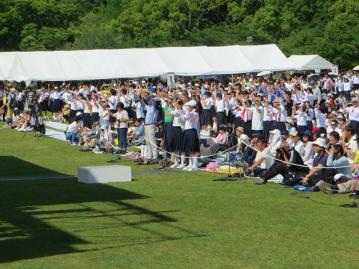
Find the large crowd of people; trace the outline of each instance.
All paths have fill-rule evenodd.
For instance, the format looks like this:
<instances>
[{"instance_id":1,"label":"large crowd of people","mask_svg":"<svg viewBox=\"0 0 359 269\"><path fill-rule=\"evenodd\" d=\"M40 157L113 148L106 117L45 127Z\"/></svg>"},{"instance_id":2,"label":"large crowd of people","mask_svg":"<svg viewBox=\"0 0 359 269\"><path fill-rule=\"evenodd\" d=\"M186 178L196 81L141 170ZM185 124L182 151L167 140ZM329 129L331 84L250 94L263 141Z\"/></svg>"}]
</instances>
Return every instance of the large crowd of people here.
<instances>
[{"instance_id":1,"label":"large crowd of people","mask_svg":"<svg viewBox=\"0 0 359 269\"><path fill-rule=\"evenodd\" d=\"M163 150L162 156L170 160L170 167L190 171L198 169L198 161L205 140L212 140L220 152L231 148L236 153L244 166L244 173L248 176L256 176L256 184L264 184L269 180L279 175L283 178L282 183L288 185L300 185L308 187L312 190L334 193L345 193L359 191L359 185L355 175L359 169L359 154L357 136L359 132L359 74L355 72L336 76L329 74L309 76L301 74L261 77L246 75L217 79L178 79L174 85L168 86L163 82L151 79L140 81L134 80L85 83L39 83L32 92L28 87L5 83L0 86L0 118L13 128L22 131L34 130L40 134L45 132L44 123L46 119L69 124L66 133L66 139L72 144L79 144L82 150L126 152L129 146L142 146L142 157L146 163L157 163L159 159L159 152Z\"/></svg>"}]
</instances>

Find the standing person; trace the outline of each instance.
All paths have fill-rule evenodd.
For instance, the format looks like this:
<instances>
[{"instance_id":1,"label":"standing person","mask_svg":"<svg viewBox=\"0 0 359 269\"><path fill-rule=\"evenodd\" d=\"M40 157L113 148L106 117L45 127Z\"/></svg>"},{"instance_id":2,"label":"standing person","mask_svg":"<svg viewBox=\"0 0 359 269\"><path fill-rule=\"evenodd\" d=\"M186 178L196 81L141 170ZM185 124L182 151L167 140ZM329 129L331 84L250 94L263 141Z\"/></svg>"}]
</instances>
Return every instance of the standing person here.
<instances>
[{"instance_id":1,"label":"standing person","mask_svg":"<svg viewBox=\"0 0 359 269\"><path fill-rule=\"evenodd\" d=\"M225 101L222 97L222 96L220 93L216 95L216 97L215 106L216 110L217 126L225 125L226 123L226 116L225 107L226 109Z\"/></svg>"},{"instance_id":2,"label":"standing person","mask_svg":"<svg viewBox=\"0 0 359 269\"><path fill-rule=\"evenodd\" d=\"M158 111L155 105L155 101L150 97L146 97L148 98L144 101L148 104L145 107L146 114L145 119L145 139L147 152L146 156L150 162L154 163L158 162L158 151L156 145L155 132L156 134L156 126L158 115Z\"/></svg>"},{"instance_id":3,"label":"standing person","mask_svg":"<svg viewBox=\"0 0 359 269\"><path fill-rule=\"evenodd\" d=\"M197 158L200 151L200 147L198 135L199 119L199 115L196 111L196 107L197 105L196 101L192 100L186 104L185 113L183 119L185 123L184 127L183 140L182 148L181 163L181 167L183 167L185 163L185 156L188 155L189 157L189 165L183 168L184 170L188 171L197 170Z\"/></svg>"},{"instance_id":4,"label":"standing person","mask_svg":"<svg viewBox=\"0 0 359 269\"><path fill-rule=\"evenodd\" d=\"M349 114L349 125L354 129L356 133L359 133L359 99L355 98L352 101L352 105L350 106L345 103L343 105L344 110Z\"/></svg>"},{"instance_id":5,"label":"standing person","mask_svg":"<svg viewBox=\"0 0 359 269\"><path fill-rule=\"evenodd\" d=\"M211 96L211 93L207 91L204 96L201 100L202 108L203 108L201 116L201 122L202 130L204 130L205 134L208 134L209 136L209 129L213 122L212 121L212 116L211 109L213 105L213 100Z\"/></svg>"},{"instance_id":6,"label":"standing person","mask_svg":"<svg viewBox=\"0 0 359 269\"><path fill-rule=\"evenodd\" d=\"M75 120L78 108L77 110L77 101L75 96L73 95L72 95L70 100L69 98L70 107L71 111L70 109L69 119L68 117L69 120L69 123L71 123Z\"/></svg>"},{"instance_id":7,"label":"standing person","mask_svg":"<svg viewBox=\"0 0 359 269\"><path fill-rule=\"evenodd\" d=\"M296 106L293 106L293 115L295 118L297 123L297 127L299 135L302 136L307 130L307 119L308 121L307 108L305 104L302 104L304 105L299 104L299 110L297 110Z\"/></svg>"},{"instance_id":8,"label":"standing person","mask_svg":"<svg viewBox=\"0 0 359 269\"><path fill-rule=\"evenodd\" d=\"M261 105L261 97L256 97L255 100L255 106L250 108L250 110L252 113L252 135L255 134L260 135L258 136L263 136L263 120L264 110L262 106Z\"/></svg>"},{"instance_id":9,"label":"standing person","mask_svg":"<svg viewBox=\"0 0 359 269\"><path fill-rule=\"evenodd\" d=\"M139 96L135 98L134 103L134 107L136 115L136 119L140 119L144 120L145 116L144 109L144 105L140 97Z\"/></svg>"},{"instance_id":10,"label":"standing person","mask_svg":"<svg viewBox=\"0 0 359 269\"><path fill-rule=\"evenodd\" d=\"M117 113L116 113L112 116L115 117L117 122L117 133L120 145L120 152L125 153L127 149L127 134L129 117L128 113L125 109L124 104L120 101L117 105Z\"/></svg>"},{"instance_id":11,"label":"standing person","mask_svg":"<svg viewBox=\"0 0 359 269\"><path fill-rule=\"evenodd\" d=\"M314 99L313 103L314 105L322 103L321 102L322 97L321 94L320 83L318 83L314 89L313 94L313 101Z\"/></svg>"},{"instance_id":12,"label":"standing person","mask_svg":"<svg viewBox=\"0 0 359 269\"><path fill-rule=\"evenodd\" d=\"M100 105L98 99L98 97L96 93L92 93L92 99L90 103L91 109L91 124L93 124L95 122L99 122L100 118L99 115L100 109Z\"/></svg>"},{"instance_id":13,"label":"standing person","mask_svg":"<svg viewBox=\"0 0 359 269\"><path fill-rule=\"evenodd\" d=\"M116 89L111 89L110 92L110 97L108 98L109 110L111 114L110 115L110 121L111 125L117 120L113 117L111 115L116 113L118 100L117 93Z\"/></svg>"},{"instance_id":14,"label":"standing person","mask_svg":"<svg viewBox=\"0 0 359 269\"><path fill-rule=\"evenodd\" d=\"M241 122L242 126L244 129L244 133L249 137L253 136L252 135L251 129L252 125L252 120L253 114L251 110L250 109L250 104L251 104L249 100L245 100L243 103L242 113L241 118Z\"/></svg>"},{"instance_id":15,"label":"standing person","mask_svg":"<svg viewBox=\"0 0 359 269\"><path fill-rule=\"evenodd\" d=\"M274 114L273 111L273 107L269 104L268 99L267 97L264 97L264 106L263 125L263 137L268 140L269 139L270 131L274 130L273 129L274 124L273 119Z\"/></svg>"},{"instance_id":16,"label":"standing person","mask_svg":"<svg viewBox=\"0 0 359 269\"><path fill-rule=\"evenodd\" d=\"M326 116L325 109L317 104L315 107L315 113L316 123L316 127L319 128L318 136L320 136L320 134L326 134Z\"/></svg>"},{"instance_id":17,"label":"standing person","mask_svg":"<svg viewBox=\"0 0 359 269\"><path fill-rule=\"evenodd\" d=\"M344 95L346 99L346 101L350 101L351 84L350 80L348 79L350 78L344 77L344 78L343 87Z\"/></svg>"},{"instance_id":18,"label":"standing person","mask_svg":"<svg viewBox=\"0 0 359 269\"><path fill-rule=\"evenodd\" d=\"M171 152L171 150L170 145L172 140L173 134L173 124L174 116L173 114L174 108L172 105L172 99L168 97L169 98L166 98L162 104L162 108L164 116L164 133L165 131L164 140L165 151Z\"/></svg>"},{"instance_id":19,"label":"standing person","mask_svg":"<svg viewBox=\"0 0 359 269\"><path fill-rule=\"evenodd\" d=\"M52 95L53 102L52 105L52 112L54 113L54 117L52 118L56 119L58 116L58 115L62 110L62 93L60 88L56 86ZM76 112L74 115L74 120L76 116Z\"/></svg>"},{"instance_id":20,"label":"standing person","mask_svg":"<svg viewBox=\"0 0 359 269\"><path fill-rule=\"evenodd\" d=\"M100 129L102 130L101 137L101 141L104 141L105 143L109 143L110 137L109 138L110 130L109 132L110 124L110 115L109 106L106 102L101 108L99 111L100 121Z\"/></svg>"},{"instance_id":21,"label":"standing person","mask_svg":"<svg viewBox=\"0 0 359 269\"><path fill-rule=\"evenodd\" d=\"M174 105L175 109L173 112L174 117L173 120L173 135L170 147L173 154L172 159L174 163L171 167L172 168L184 168L184 163L183 161L183 166L179 167L180 163L179 157L178 157L181 153L183 145L183 131L184 125L183 118L185 113L183 109L182 110L183 103L182 99L178 101L173 103L173 107Z\"/></svg>"},{"instance_id":22,"label":"standing person","mask_svg":"<svg viewBox=\"0 0 359 269\"><path fill-rule=\"evenodd\" d=\"M273 103L275 110L274 108L275 120L275 127L273 128L280 130L281 132L285 132L287 128L286 127L287 111L283 105L281 103L281 99L277 98Z\"/></svg>"}]
</instances>

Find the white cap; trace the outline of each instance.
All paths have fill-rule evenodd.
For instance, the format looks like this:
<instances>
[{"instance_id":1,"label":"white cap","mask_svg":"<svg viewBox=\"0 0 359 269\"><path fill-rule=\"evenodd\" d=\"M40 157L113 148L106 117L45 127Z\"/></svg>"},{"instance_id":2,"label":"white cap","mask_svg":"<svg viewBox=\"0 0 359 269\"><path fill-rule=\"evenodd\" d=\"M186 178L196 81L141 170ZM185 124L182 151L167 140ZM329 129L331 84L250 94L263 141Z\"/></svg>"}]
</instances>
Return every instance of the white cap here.
<instances>
[{"instance_id":1,"label":"white cap","mask_svg":"<svg viewBox=\"0 0 359 269\"><path fill-rule=\"evenodd\" d=\"M316 145L320 147L321 147L325 148L326 146L326 142L324 138L317 138L313 143L312 142L313 146Z\"/></svg>"},{"instance_id":2,"label":"white cap","mask_svg":"<svg viewBox=\"0 0 359 269\"><path fill-rule=\"evenodd\" d=\"M197 106L197 102L193 100L190 101L185 104L186 106L195 107Z\"/></svg>"},{"instance_id":3,"label":"white cap","mask_svg":"<svg viewBox=\"0 0 359 269\"><path fill-rule=\"evenodd\" d=\"M294 137L298 135L298 133L296 129L294 128L292 128L289 134L290 136L294 136Z\"/></svg>"}]
</instances>

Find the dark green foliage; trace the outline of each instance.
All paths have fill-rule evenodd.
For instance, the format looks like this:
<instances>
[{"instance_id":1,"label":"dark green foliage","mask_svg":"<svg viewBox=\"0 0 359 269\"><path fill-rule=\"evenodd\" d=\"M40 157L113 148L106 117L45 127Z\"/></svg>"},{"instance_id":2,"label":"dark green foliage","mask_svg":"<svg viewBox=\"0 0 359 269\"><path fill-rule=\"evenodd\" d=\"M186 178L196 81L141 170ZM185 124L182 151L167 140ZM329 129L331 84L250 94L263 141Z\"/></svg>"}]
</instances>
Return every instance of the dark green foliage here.
<instances>
[{"instance_id":1,"label":"dark green foliage","mask_svg":"<svg viewBox=\"0 0 359 269\"><path fill-rule=\"evenodd\" d=\"M245 0L179 0L175 1L165 0L154 1L144 0L93 0L89 1L63 0L5 0L0 2L0 50L11 50L16 49L29 50L115 48L172 46L179 45L220 45L245 44L250 36L254 44L269 43L277 43L288 54L319 54L340 65L349 68L356 64L359 57L359 6L358 0Z\"/></svg>"}]
</instances>

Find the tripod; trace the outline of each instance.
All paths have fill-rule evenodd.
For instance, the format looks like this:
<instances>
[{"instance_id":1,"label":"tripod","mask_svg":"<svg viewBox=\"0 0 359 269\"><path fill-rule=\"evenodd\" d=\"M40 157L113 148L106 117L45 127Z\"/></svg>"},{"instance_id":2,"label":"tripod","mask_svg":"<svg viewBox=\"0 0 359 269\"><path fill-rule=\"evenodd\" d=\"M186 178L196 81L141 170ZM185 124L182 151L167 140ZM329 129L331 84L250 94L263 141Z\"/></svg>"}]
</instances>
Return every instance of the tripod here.
<instances>
[{"instance_id":1,"label":"tripod","mask_svg":"<svg viewBox=\"0 0 359 269\"><path fill-rule=\"evenodd\" d=\"M230 156L230 152L228 151L227 150L225 160L227 160L228 164L228 174L224 177L213 180L216 181L230 181L237 180L235 174L234 176L231 172L231 166L232 162ZM236 137L234 133L233 132L233 127L230 128L228 135L228 147L229 149L235 146L234 140Z\"/></svg>"}]
</instances>

